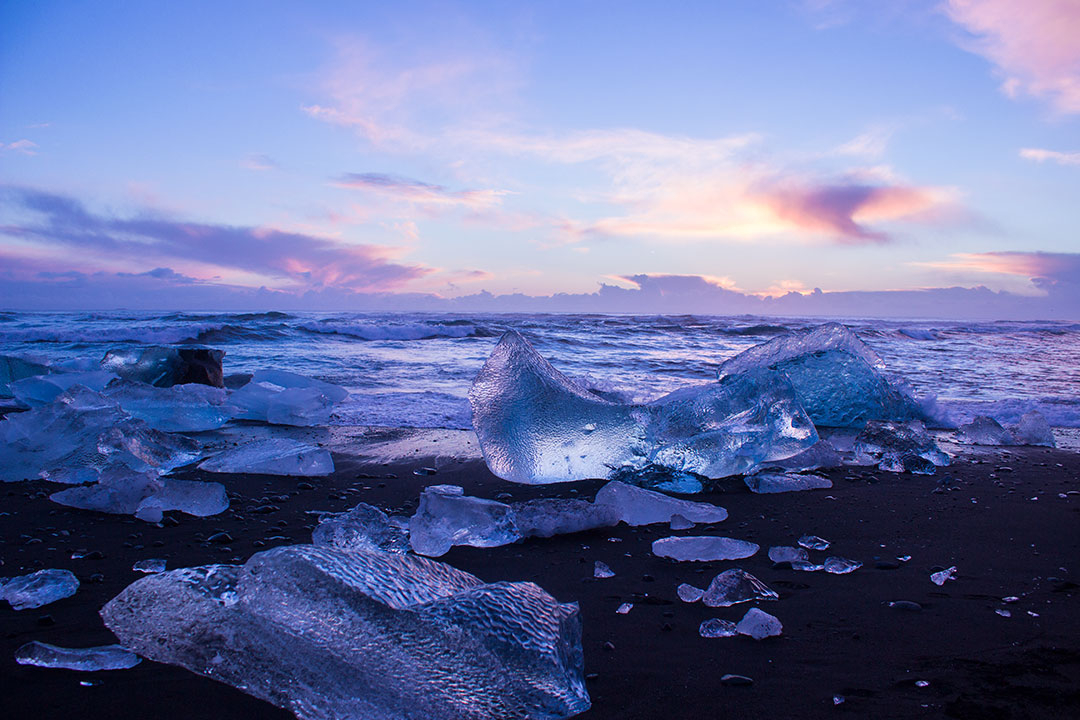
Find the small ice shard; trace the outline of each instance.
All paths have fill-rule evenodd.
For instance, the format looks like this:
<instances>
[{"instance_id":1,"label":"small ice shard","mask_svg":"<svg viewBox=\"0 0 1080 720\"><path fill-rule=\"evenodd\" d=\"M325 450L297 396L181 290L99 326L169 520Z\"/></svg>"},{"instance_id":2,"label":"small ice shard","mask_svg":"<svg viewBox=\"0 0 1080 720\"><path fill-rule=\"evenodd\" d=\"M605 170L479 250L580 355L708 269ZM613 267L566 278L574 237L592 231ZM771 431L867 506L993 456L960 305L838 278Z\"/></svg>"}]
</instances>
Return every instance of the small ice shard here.
<instances>
[{"instance_id":1,"label":"small ice shard","mask_svg":"<svg viewBox=\"0 0 1080 720\"><path fill-rule=\"evenodd\" d=\"M791 566L793 570L805 572L816 572L824 570L825 566L822 564L818 564L803 560L791 561Z\"/></svg>"},{"instance_id":2,"label":"small ice shard","mask_svg":"<svg viewBox=\"0 0 1080 720\"><path fill-rule=\"evenodd\" d=\"M856 438L854 445L856 461L862 465L878 464L881 469L892 472L906 471L922 474L934 474L936 466L948 466L949 458L934 442L921 422L899 423L870 421Z\"/></svg>"},{"instance_id":3,"label":"small ice shard","mask_svg":"<svg viewBox=\"0 0 1080 720\"><path fill-rule=\"evenodd\" d=\"M99 371L55 373L49 375L29 377L11 383L9 387L15 398L24 405L32 408L47 405L53 402L63 393L76 386L99 392L118 376L111 373Z\"/></svg>"},{"instance_id":4,"label":"small ice shard","mask_svg":"<svg viewBox=\"0 0 1080 720\"><path fill-rule=\"evenodd\" d=\"M699 626L699 635L704 638L715 638L732 637L739 634L735 623L717 618L704 620Z\"/></svg>"},{"instance_id":5,"label":"small ice shard","mask_svg":"<svg viewBox=\"0 0 1080 720\"><path fill-rule=\"evenodd\" d=\"M696 524L677 512L676 514L672 515L669 526L671 530L683 530L693 528Z\"/></svg>"},{"instance_id":6,"label":"small ice shard","mask_svg":"<svg viewBox=\"0 0 1080 720\"><path fill-rule=\"evenodd\" d=\"M603 579L614 577L616 575L609 566L601 561L595 561L594 566L594 578Z\"/></svg>"},{"instance_id":7,"label":"small ice shard","mask_svg":"<svg viewBox=\"0 0 1080 720\"><path fill-rule=\"evenodd\" d=\"M462 487L451 485L434 485L426 488L421 495L419 507L410 520L409 539L413 552L435 558L446 553L455 545L468 545L476 547L497 547L515 542L522 537L515 524L511 506L497 501L464 495Z\"/></svg>"},{"instance_id":8,"label":"small ice shard","mask_svg":"<svg viewBox=\"0 0 1080 720\"><path fill-rule=\"evenodd\" d=\"M930 577L932 582L936 585L941 586L947 581L956 579L955 574L958 571L956 566L949 567L950 568L932 573Z\"/></svg>"},{"instance_id":9,"label":"small ice shard","mask_svg":"<svg viewBox=\"0 0 1080 720\"><path fill-rule=\"evenodd\" d=\"M0 586L0 600L7 600L14 610L20 610L37 608L74 595L79 587L79 581L71 571L60 569L47 569L9 579Z\"/></svg>"},{"instance_id":10,"label":"small ice shard","mask_svg":"<svg viewBox=\"0 0 1080 720\"><path fill-rule=\"evenodd\" d=\"M920 687L921 688L929 686L929 682L925 680L917 680L915 683L916 687Z\"/></svg>"},{"instance_id":11,"label":"small ice shard","mask_svg":"<svg viewBox=\"0 0 1080 720\"><path fill-rule=\"evenodd\" d=\"M732 568L716 576L703 594L702 601L708 607L726 607L745 602L764 600L779 600L778 594L756 577L739 568Z\"/></svg>"},{"instance_id":12,"label":"small ice shard","mask_svg":"<svg viewBox=\"0 0 1080 720\"><path fill-rule=\"evenodd\" d=\"M847 700L844 696L838 694L834 694L832 699L835 707L842 704Z\"/></svg>"},{"instance_id":13,"label":"small ice shard","mask_svg":"<svg viewBox=\"0 0 1080 720\"><path fill-rule=\"evenodd\" d=\"M827 489L832 487L832 481L819 475L768 471L763 471L745 477L744 482L751 491L758 494L765 494L802 491L817 489Z\"/></svg>"},{"instance_id":14,"label":"small ice shard","mask_svg":"<svg viewBox=\"0 0 1080 720\"><path fill-rule=\"evenodd\" d=\"M312 541L313 545L330 546L348 550L379 550L398 553L409 552L408 518L395 516L391 517L381 510L369 504L361 503L344 513L328 515L322 517L312 533Z\"/></svg>"},{"instance_id":15,"label":"small ice shard","mask_svg":"<svg viewBox=\"0 0 1080 720\"><path fill-rule=\"evenodd\" d=\"M154 429L169 432L198 432L220 428L231 419L234 409L225 405L227 395L224 390L200 384L175 385L165 388L130 381L121 380L110 383L102 393L117 402L124 411L144 422Z\"/></svg>"},{"instance_id":16,"label":"small ice shard","mask_svg":"<svg viewBox=\"0 0 1080 720\"><path fill-rule=\"evenodd\" d=\"M605 485L596 493L595 504L613 507L617 512L620 520L632 526L638 526L659 523L670 523L674 515L679 515L694 523L715 523L727 519L727 511L723 508L707 503L673 498L661 493L630 485L617 481L611 481Z\"/></svg>"},{"instance_id":17,"label":"small ice shard","mask_svg":"<svg viewBox=\"0 0 1080 720\"><path fill-rule=\"evenodd\" d=\"M1030 411L1022 416L1018 424L1011 428L1011 433L1016 444L1021 445L1029 445L1051 447L1057 447L1051 427L1045 417L1037 411Z\"/></svg>"},{"instance_id":18,"label":"small ice shard","mask_svg":"<svg viewBox=\"0 0 1080 720\"><path fill-rule=\"evenodd\" d=\"M158 558L140 560L133 564L132 569L134 571L148 574L164 572L167 565L167 560Z\"/></svg>"},{"instance_id":19,"label":"small ice shard","mask_svg":"<svg viewBox=\"0 0 1080 720\"><path fill-rule=\"evenodd\" d=\"M804 535L798 539L798 545L804 548L812 550L824 550L829 548L830 542L824 539L814 535Z\"/></svg>"},{"instance_id":20,"label":"small ice shard","mask_svg":"<svg viewBox=\"0 0 1080 720\"><path fill-rule=\"evenodd\" d=\"M209 472L224 473L246 473L311 477L331 475L334 471L333 460L328 450L306 442L284 438L271 438L251 441L217 454L201 462L198 467Z\"/></svg>"},{"instance_id":21,"label":"small ice shard","mask_svg":"<svg viewBox=\"0 0 1080 720\"><path fill-rule=\"evenodd\" d=\"M655 555L679 561L709 561L742 559L753 555L760 549L757 544L725 537L709 536L692 536L688 537L670 537L657 540L652 543L652 551Z\"/></svg>"},{"instance_id":22,"label":"small ice shard","mask_svg":"<svg viewBox=\"0 0 1080 720\"><path fill-rule=\"evenodd\" d=\"M469 393L475 429L488 467L496 476L518 483L541 484L593 478L630 478L643 471L648 482L657 468L665 469L683 485L689 475L720 477L749 471L759 463L798 454L818 440L814 427L797 402L789 383L780 373L757 370L713 383L682 389L647 404L624 404L603 399L559 373L514 330L506 332L478 375Z\"/></svg>"},{"instance_id":23,"label":"small ice shard","mask_svg":"<svg viewBox=\"0 0 1080 720\"><path fill-rule=\"evenodd\" d=\"M634 607L633 603L624 602L616 609L616 613L625 615L629 613L632 609Z\"/></svg>"},{"instance_id":24,"label":"small ice shard","mask_svg":"<svg viewBox=\"0 0 1080 720\"><path fill-rule=\"evenodd\" d=\"M122 378L162 388L185 384L200 384L220 388L224 387L222 363L225 354L223 350L195 346L181 347L147 346L109 350L101 361L101 368Z\"/></svg>"},{"instance_id":25,"label":"small ice shard","mask_svg":"<svg viewBox=\"0 0 1080 720\"><path fill-rule=\"evenodd\" d=\"M784 373L794 388L797 398L815 425L829 427L861 427L867 420L888 420L902 422L923 417L916 401L904 390L893 385L883 374L885 366L879 356L845 326L837 323L823 325L777 337L767 342L750 348L723 363L719 370L721 377L758 368L770 368Z\"/></svg>"},{"instance_id":26,"label":"small ice shard","mask_svg":"<svg viewBox=\"0 0 1080 720\"><path fill-rule=\"evenodd\" d=\"M294 713L301 720L414 717L435 720L500 720L504 718L565 718L587 710L590 704L584 682L580 619L577 604L561 604L533 583L483 581L442 563L411 555L309 546L285 546L253 555L244 566L215 565L175 570L140 578L102 608L102 618L124 646L150 660L177 665L228 684Z\"/></svg>"},{"instance_id":27,"label":"small ice shard","mask_svg":"<svg viewBox=\"0 0 1080 720\"><path fill-rule=\"evenodd\" d=\"M981 445L1010 446L1015 444L1014 435L1004 428L993 418L985 416L977 416L968 423L960 425L957 431L957 439L963 443Z\"/></svg>"},{"instance_id":28,"label":"small ice shard","mask_svg":"<svg viewBox=\"0 0 1080 720\"><path fill-rule=\"evenodd\" d=\"M35 641L20 646L15 653L16 662L21 665L30 665L39 667L91 672L95 671L125 669L137 666L142 659L120 645L112 645L84 648L66 648Z\"/></svg>"},{"instance_id":29,"label":"small ice shard","mask_svg":"<svg viewBox=\"0 0 1080 720\"><path fill-rule=\"evenodd\" d=\"M229 398L230 403L238 408L238 418L283 425L304 426L322 425L328 422L333 406L347 397L348 393L344 388L318 380L283 371L261 370L254 373L251 381L232 393Z\"/></svg>"},{"instance_id":30,"label":"small ice shard","mask_svg":"<svg viewBox=\"0 0 1080 720\"><path fill-rule=\"evenodd\" d=\"M774 546L769 549L768 554L769 559L774 563L804 561L808 560L809 556L807 550L801 547L779 546Z\"/></svg>"},{"instance_id":31,"label":"small ice shard","mask_svg":"<svg viewBox=\"0 0 1080 720\"><path fill-rule=\"evenodd\" d=\"M1011 617L1011 611L1007 609L1003 608L998 608L994 611L1000 616L1008 618Z\"/></svg>"},{"instance_id":32,"label":"small ice shard","mask_svg":"<svg viewBox=\"0 0 1080 720\"><path fill-rule=\"evenodd\" d=\"M681 583L677 588L677 595L683 602L692 603L699 601L703 596L705 591L701 589L686 583Z\"/></svg>"},{"instance_id":33,"label":"small ice shard","mask_svg":"<svg viewBox=\"0 0 1080 720\"><path fill-rule=\"evenodd\" d=\"M11 383L25 378L49 374L51 370L48 366L16 356L0 355L0 398L9 398L13 397L10 387Z\"/></svg>"},{"instance_id":34,"label":"small ice shard","mask_svg":"<svg viewBox=\"0 0 1080 720\"><path fill-rule=\"evenodd\" d=\"M772 636L779 636L782 631L782 624L777 618L757 608L750 608L735 628L739 634L747 635L757 640Z\"/></svg>"},{"instance_id":35,"label":"small ice shard","mask_svg":"<svg viewBox=\"0 0 1080 720\"><path fill-rule=\"evenodd\" d=\"M111 464L124 464L136 472L151 471L163 473L193 461L201 455L198 446L193 440L156 431L121 410L115 401L77 384L58 396L55 402L26 412L9 414L0 423L0 479L11 481L41 477L69 482L93 481L101 470Z\"/></svg>"},{"instance_id":36,"label":"small ice shard","mask_svg":"<svg viewBox=\"0 0 1080 720\"><path fill-rule=\"evenodd\" d=\"M848 574L862 567L863 563L861 562L830 555L825 561L824 566L825 571L832 574Z\"/></svg>"}]
</instances>

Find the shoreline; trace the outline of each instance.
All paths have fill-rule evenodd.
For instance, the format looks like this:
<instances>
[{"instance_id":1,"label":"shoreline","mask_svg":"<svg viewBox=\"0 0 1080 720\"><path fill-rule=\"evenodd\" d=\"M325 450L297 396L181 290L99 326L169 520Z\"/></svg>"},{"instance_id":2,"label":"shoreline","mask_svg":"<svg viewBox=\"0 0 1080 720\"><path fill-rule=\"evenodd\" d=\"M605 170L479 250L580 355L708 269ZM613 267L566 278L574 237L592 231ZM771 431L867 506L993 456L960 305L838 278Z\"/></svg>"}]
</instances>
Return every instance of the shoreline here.
<instances>
[{"instance_id":1,"label":"shoreline","mask_svg":"<svg viewBox=\"0 0 1080 720\"><path fill-rule=\"evenodd\" d=\"M1080 710L1080 571L1079 495L1080 455L1062 450L1024 447L978 448L932 476L884 473L873 468L844 467L820 472L834 482L833 489L755 496L736 477L692 498L728 508L727 521L675 533L663 525L610 528L492 548L455 547L440 560L487 580L532 580L563 602L580 602L588 689L594 705L581 719L688 717L708 713L745 717L827 717L839 712L872 717L1072 717ZM526 487L499 480L478 460L427 451L450 438L364 429L364 438L390 448L415 450L408 458L378 459L334 452L336 473L325 478L213 474L187 468L174 477L221 481L230 492L231 508L208 519L177 515L175 526L157 527L128 517L68 509L47 500L55 485L41 481L5 484L0 575L11 576L45 567L70 568L82 582L77 595L33 611L0 607L0 694L11 718L107 717L114 718L290 718L291 714L182 669L144 661L132 670L80 673L15 665L13 651L31 639L73 648L115 642L96 611L140 575L129 568L139 559L166 558L169 569L200 564L242 562L255 552L281 544L307 543L319 511L340 512L362 502L411 515L422 488L431 484L461 484L467 494L512 501L546 497L593 497L603 480ZM681 581L704 587L718 572L737 565L778 591L781 600L756 605L782 620L783 636L758 642L745 637L701 639L697 626L708 617L738 620L751 604L716 609L680 602L674 590ZM677 563L653 556L649 545L660 536L716 533L761 544L758 554L739 562ZM832 540L829 552L865 563L860 570L841 576L772 568L767 547L792 544L805 533ZM929 580L931 571L955 565L958 579L939 587ZM363 439L354 432L330 432L330 449ZM754 678L749 687L724 686L719 678L728 672ZM591 576L595 560L606 562L617 575L600 581ZM918 602L923 610L909 613L886 606L897 599ZM941 476L955 477L958 490L934 493ZM101 558L70 559L73 551L97 551ZM232 536L228 544L206 542L217 531ZM439 470L433 477L412 474L423 465ZM614 613L624 601L635 605L627 615Z\"/></svg>"}]
</instances>

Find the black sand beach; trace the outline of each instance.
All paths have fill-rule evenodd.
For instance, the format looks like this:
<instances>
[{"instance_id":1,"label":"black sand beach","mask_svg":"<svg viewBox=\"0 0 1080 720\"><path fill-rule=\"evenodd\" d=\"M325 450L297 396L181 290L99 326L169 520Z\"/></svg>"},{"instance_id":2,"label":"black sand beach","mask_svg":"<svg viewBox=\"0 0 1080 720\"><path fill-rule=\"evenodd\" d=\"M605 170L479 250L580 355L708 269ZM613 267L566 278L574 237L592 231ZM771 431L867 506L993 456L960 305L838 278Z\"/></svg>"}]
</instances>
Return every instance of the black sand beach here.
<instances>
[{"instance_id":1,"label":"black sand beach","mask_svg":"<svg viewBox=\"0 0 1080 720\"><path fill-rule=\"evenodd\" d=\"M533 580L561 601L580 602L591 709L581 718L804 718L835 717L1071 718L1080 716L1080 454L1038 447L972 450L935 477L890 474L871 469L846 468L825 472L835 483L831 490L754 496L736 479L696 498L727 507L728 521L673 533L663 526L614 528L490 549L456 548L440 559L487 580ZM145 661L132 670L86 673L18 666L14 650L31 639L73 648L115 642L98 617L98 609L140 575L129 568L141 558L166 558L170 567L241 561L273 545L309 542L316 511L342 511L361 501L411 515L422 487L435 483L461 484L467 493L506 500L553 496L592 498L601 481L532 487L514 485L493 477L481 462L424 458L389 464L373 464L338 456L334 476L314 479L184 472L178 476L218 480L228 487L233 506L221 516L202 519L179 515L162 528L132 519L63 508L47 500L54 487L40 481L0 486L0 575L11 576L49 567L72 569L82 582L77 595L36 610L0 610L0 717L213 720L288 718L290 714L186 670ZM703 639L698 624L711 616L738 621L748 605L715 609L679 601L675 589L681 581L704 587L717 572L738 564L780 593L780 601L760 605L783 622L783 636L758 642L746 637ZM761 543L760 553L739 563L676 563L651 555L651 541L670 534L720 534ZM827 553L860 560L865 566L847 576L774 569L765 552L772 545L792 545L802 534L816 534L833 542ZM937 587L929 574L955 564L958 579ZM617 576L600 580L592 578L594 560L607 562ZM729 672L753 678L751 686L726 686L720 678ZM956 490L933 492L944 475L955 478ZM920 604L921 610L899 610L887 605L900 599ZM414 469L435 464L435 476L417 476ZM625 601L635 605L627 615L614 612Z\"/></svg>"}]
</instances>

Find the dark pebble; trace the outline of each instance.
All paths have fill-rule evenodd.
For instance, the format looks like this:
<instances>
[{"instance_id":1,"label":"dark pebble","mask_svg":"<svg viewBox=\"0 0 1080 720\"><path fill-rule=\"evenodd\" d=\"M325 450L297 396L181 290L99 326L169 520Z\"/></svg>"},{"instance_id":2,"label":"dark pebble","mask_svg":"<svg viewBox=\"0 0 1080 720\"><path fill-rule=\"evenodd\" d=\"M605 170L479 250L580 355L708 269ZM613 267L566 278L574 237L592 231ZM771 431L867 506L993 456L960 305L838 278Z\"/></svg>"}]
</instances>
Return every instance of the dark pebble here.
<instances>
[{"instance_id":1,"label":"dark pebble","mask_svg":"<svg viewBox=\"0 0 1080 720\"><path fill-rule=\"evenodd\" d=\"M647 574L643 574L641 578L643 582L655 582L655 577L651 575Z\"/></svg>"},{"instance_id":2,"label":"dark pebble","mask_svg":"<svg viewBox=\"0 0 1080 720\"><path fill-rule=\"evenodd\" d=\"M51 615L48 614L37 617L37 625L42 626L50 626L55 625L55 619Z\"/></svg>"},{"instance_id":3,"label":"dark pebble","mask_svg":"<svg viewBox=\"0 0 1080 720\"><path fill-rule=\"evenodd\" d=\"M879 561L875 563L875 568L881 570L895 570L900 567L900 563L895 561Z\"/></svg>"},{"instance_id":4,"label":"dark pebble","mask_svg":"<svg viewBox=\"0 0 1080 720\"><path fill-rule=\"evenodd\" d=\"M310 490L314 489L314 485L310 483L306 482L299 482L296 487L301 490Z\"/></svg>"},{"instance_id":5,"label":"dark pebble","mask_svg":"<svg viewBox=\"0 0 1080 720\"><path fill-rule=\"evenodd\" d=\"M219 532L210 536L207 540L208 542L220 544L227 544L233 542L233 538L228 532Z\"/></svg>"},{"instance_id":6,"label":"dark pebble","mask_svg":"<svg viewBox=\"0 0 1080 720\"><path fill-rule=\"evenodd\" d=\"M413 470L413 475L424 476L429 476L437 474L437 470L435 468L427 467L421 467Z\"/></svg>"},{"instance_id":7,"label":"dark pebble","mask_svg":"<svg viewBox=\"0 0 1080 720\"><path fill-rule=\"evenodd\" d=\"M905 600L901 600L897 601L888 602L888 606L893 609L907 611L921 611L922 607L919 603Z\"/></svg>"},{"instance_id":8,"label":"dark pebble","mask_svg":"<svg viewBox=\"0 0 1080 720\"><path fill-rule=\"evenodd\" d=\"M268 514L279 511L280 509L278 506L271 504L259 506L252 511L257 514ZM345 499L343 498L333 498L336 499Z\"/></svg>"},{"instance_id":9,"label":"dark pebble","mask_svg":"<svg viewBox=\"0 0 1080 720\"><path fill-rule=\"evenodd\" d=\"M606 651L615 651L615 645L609 641L605 641L601 647Z\"/></svg>"},{"instance_id":10,"label":"dark pebble","mask_svg":"<svg viewBox=\"0 0 1080 720\"><path fill-rule=\"evenodd\" d=\"M179 521L174 518L170 516L164 516L161 523L164 527L175 527L179 525Z\"/></svg>"},{"instance_id":11,"label":"dark pebble","mask_svg":"<svg viewBox=\"0 0 1080 720\"><path fill-rule=\"evenodd\" d=\"M749 686L753 684L753 679L749 677L735 674L726 674L721 677L720 684L731 686Z\"/></svg>"}]
</instances>

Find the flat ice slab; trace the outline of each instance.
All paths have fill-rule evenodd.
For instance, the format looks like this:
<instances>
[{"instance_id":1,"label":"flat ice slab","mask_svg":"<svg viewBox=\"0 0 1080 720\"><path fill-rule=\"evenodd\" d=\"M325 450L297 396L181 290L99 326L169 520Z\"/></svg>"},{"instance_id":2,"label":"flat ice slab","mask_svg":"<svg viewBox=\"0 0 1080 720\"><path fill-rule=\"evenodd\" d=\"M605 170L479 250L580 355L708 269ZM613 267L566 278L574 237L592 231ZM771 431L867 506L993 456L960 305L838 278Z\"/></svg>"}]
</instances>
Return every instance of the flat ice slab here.
<instances>
[{"instance_id":1,"label":"flat ice slab","mask_svg":"<svg viewBox=\"0 0 1080 720\"><path fill-rule=\"evenodd\" d=\"M744 482L751 491L758 494L768 494L832 488L832 481L819 475L766 471L744 477Z\"/></svg>"},{"instance_id":2,"label":"flat ice slab","mask_svg":"<svg viewBox=\"0 0 1080 720\"><path fill-rule=\"evenodd\" d=\"M13 609L20 610L37 608L74 595L79 587L79 581L72 572L62 569L47 569L9 579L0 579L0 600L7 600Z\"/></svg>"},{"instance_id":3,"label":"flat ice slab","mask_svg":"<svg viewBox=\"0 0 1080 720\"><path fill-rule=\"evenodd\" d=\"M209 472L222 473L246 473L310 477L331 475L334 471L334 464L329 451L306 442L283 438L270 438L246 442L238 447L228 449L201 462L198 467Z\"/></svg>"},{"instance_id":4,"label":"flat ice slab","mask_svg":"<svg viewBox=\"0 0 1080 720\"><path fill-rule=\"evenodd\" d=\"M411 555L309 546L286 546L253 555L244 566L210 565L150 575L133 583L102 609L102 617L124 646L151 660L177 665L233 686L294 713L301 720L360 718L424 718L432 720L501 720L505 718L565 718L588 709L590 702L584 685L580 622L577 605L560 603L533 583L498 582L489 584L445 564Z\"/></svg>"},{"instance_id":5,"label":"flat ice slab","mask_svg":"<svg viewBox=\"0 0 1080 720\"><path fill-rule=\"evenodd\" d=\"M639 526L660 523L671 523L674 516L680 516L687 521L704 524L720 522L726 519L728 515L726 509L711 504L670 497L662 493L630 485L617 481L611 481L602 487L598 492L595 499L596 504L609 506L617 512L619 520L631 526Z\"/></svg>"},{"instance_id":6,"label":"flat ice slab","mask_svg":"<svg viewBox=\"0 0 1080 720\"><path fill-rule=\"evenodd\" d=\"M655 555L679 561L695 561L706 562L710 561L743 559L754 555L759 549L758 545L750 542L725 537L707 536L691 536L687 537L669 537L653 541L652 551Z\"/></svg>"},{"instance_id":7,"label":"flat ice slab","mask_svg":"<svg viewBox=\"0 0 1080 720\"><path fill-rule=\"evenodd\" d=\"M85 672L107 670L127 669L137 665L142 661L138 656L119 645L112 645L84 648L64 648L36 641L32 641L18 648L15 654L15 659L18 664L49 668L65 669Z\"/></svg>"}]
</instances>

